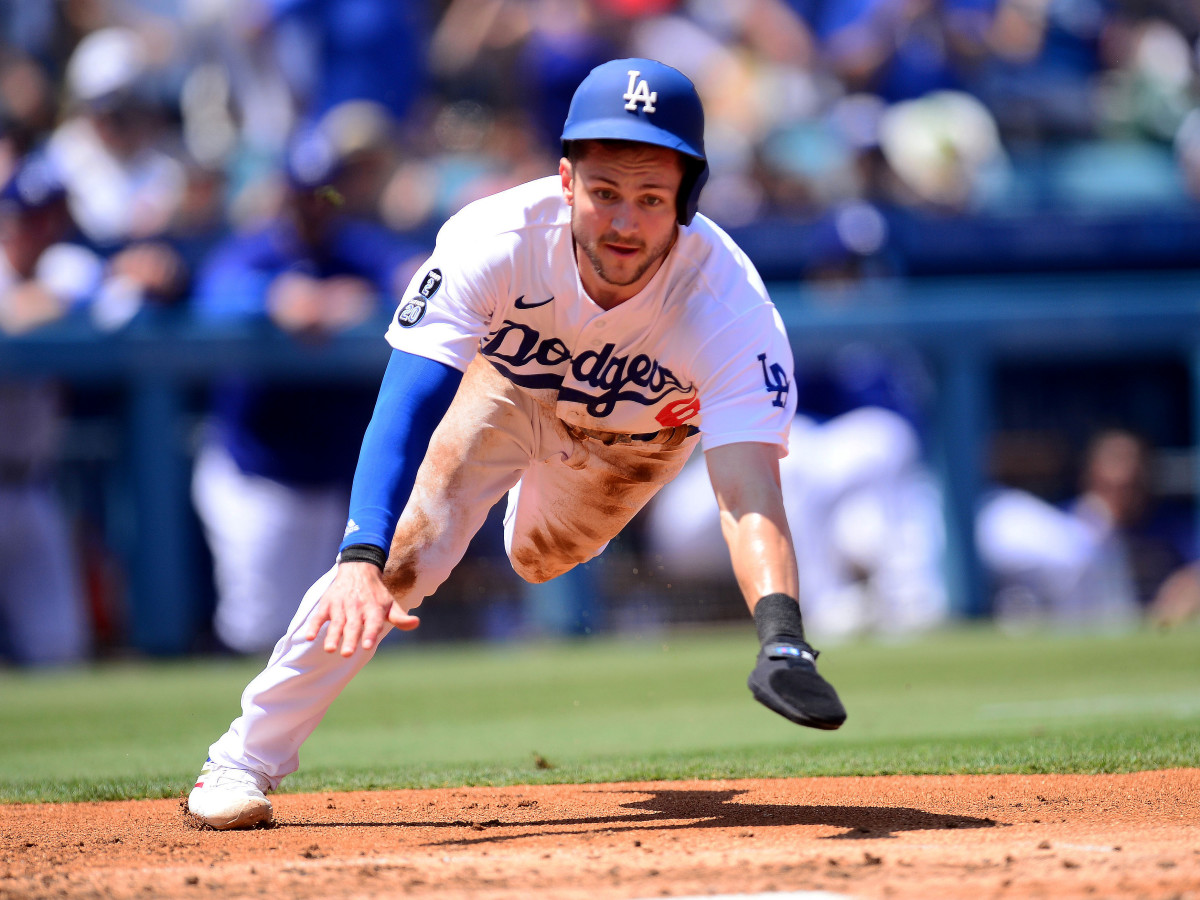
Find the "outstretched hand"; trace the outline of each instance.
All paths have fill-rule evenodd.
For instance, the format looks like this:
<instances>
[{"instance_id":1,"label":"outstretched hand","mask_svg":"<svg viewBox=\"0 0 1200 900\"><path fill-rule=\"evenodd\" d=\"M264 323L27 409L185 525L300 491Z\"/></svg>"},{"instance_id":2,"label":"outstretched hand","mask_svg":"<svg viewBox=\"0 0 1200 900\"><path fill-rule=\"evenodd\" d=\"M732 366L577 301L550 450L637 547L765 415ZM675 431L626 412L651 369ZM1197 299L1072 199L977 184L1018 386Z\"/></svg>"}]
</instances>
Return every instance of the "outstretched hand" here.
<instances>
[{"instance_id":1,"label":"outstretched hand","mask_svg":"<svg viewBox=\"0 0 1200 900\"><path fill-rule=\"evenodd\" d=\"M364 650L373 650L391 625L405 631L416 629L420 620L396 603L383 583L379 568L367 562L344 562L339 565L334 579L309 617L301 634L305 640L315 641L324 623L328 623L323 646L326 653L340 652L343 657L349 657L360 647Z\"/></svg>"}]
</instances>

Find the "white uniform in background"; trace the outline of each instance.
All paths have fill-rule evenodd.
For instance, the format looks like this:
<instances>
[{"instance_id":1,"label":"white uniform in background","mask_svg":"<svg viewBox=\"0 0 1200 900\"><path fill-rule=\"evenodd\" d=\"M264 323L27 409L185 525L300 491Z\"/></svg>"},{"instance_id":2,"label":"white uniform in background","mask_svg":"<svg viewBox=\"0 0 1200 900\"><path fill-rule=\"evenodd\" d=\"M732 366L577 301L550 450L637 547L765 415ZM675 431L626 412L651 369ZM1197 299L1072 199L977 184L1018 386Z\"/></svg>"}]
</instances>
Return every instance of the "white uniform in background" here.
<instances>
[{"instance_id":1,"label":"white uniform in background","mask_svg":"<svg viewBox=\"0 0 1200 900\"><path fill-rule=\"evenodd\" d=\"M982 504L976 523L976 538L981 559L995 583L994 615L1001 624L1014 626L1050 624L1080 628L1127 628L1137 623L1141 614L1125 543L1112 523L1081 508L1066 511L1026 490L1007 488L993 492Z\"/></svg>"},{"instance_id":2,"label":"white uniform in background","mask_svg":"<svg viewBox=\"0 0 1200 900\"><path fill-rule=\"evenodd\" d=\"M916 432L902 416L881 407L862 407L821 423L800 414L791 424L788 457L781 461L781 484L796 553L805 623L812 636L827 639L869 631L889 635L917 632L944 622L949 612L943 567L944 542L940 489L922 461ZM702 460L696 460L650 504L646 520L647 554L660 576L680 582L729 578L728 555L721 533L717 506L711 492L705 489L707 477Z\"/></svg>"}]
</instances>

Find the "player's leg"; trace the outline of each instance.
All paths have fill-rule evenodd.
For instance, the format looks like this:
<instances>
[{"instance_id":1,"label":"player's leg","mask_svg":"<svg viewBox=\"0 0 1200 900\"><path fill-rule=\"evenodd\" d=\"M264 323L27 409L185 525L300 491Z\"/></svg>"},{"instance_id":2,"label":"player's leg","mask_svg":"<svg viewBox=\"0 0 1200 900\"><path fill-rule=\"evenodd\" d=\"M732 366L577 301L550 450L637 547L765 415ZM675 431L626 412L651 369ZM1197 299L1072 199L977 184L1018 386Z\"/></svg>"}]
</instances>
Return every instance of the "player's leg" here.
<instances>
[{"instance_id":1,"label":"player's leg","mask_svg":"<svg viewBox=\"0 0 1200 900\"><path fill-rule=\"evenodd\" d=\"M465 374L451 407L432 437L409 500L396 528L385 573L385 581L399 603L408 610L433 593L457 565L492 507L513 486L542 451L540 430L544 404L503 376L483 356L476 356Z\"/></svg>"},{"instance_id":2,"label":"player's leg","mask_svg":"<svg viewBox=\"0 0 1200 900\"><path fill-rule=\"evenodd\" d=\"M208 758L189 797L189 812L217 829L244 828L270 822L274 811L265 795L299 767L299 749L323 718L334 700L374 655L376 648L358 651L348 657L325 652L321 638L309 642L301 636L305 623L336 575L336 564L309 588L264 669L246 686L241 699L242 714L231 723L229 730L210 746Z\"/></svg>"},{"instance_id":3,"label":"player's leg","mask_svg":"<svg viewBox=\"0 0 1200 900\"><path fill-rule=\"evenodd\" d=\"M279 639L264 670L251 681L243 693L243 715L234 721L229 732L210 747L210 757L218 764L252 769L268 777L273 788L297 767L297 752L300 745L311 732L332 700L373 654L369 652L357 653L349 659L324 652L319 642L308 642L297 637L298 632L336 574L336 565L314 583L305 594L285 634ZM286 657L290 665L280 665Z\"/></svg>"},{"instance_id":4,"label":"player's leg","mask_svg":"<svg viewBox=\"0 0 1200 900\"><path fill-rule=\"evenodd\" d=\"M249 827L271 821L272 808L264 793L277 787L283 778L297 769L299 748L319 723L338 694L372 657L375 651L361 651L348 658L324 652L320 643L305 641L298 636L307 618L335 576L336 566L315 582L305 594L284 636L279 640L265 669L248 684L241 698L242 713L209 749L209 756L189 797L189 812L217 829Z\"/></svg>"},{"instance_id":5,"label":"player's leg","mask_svg":"<svg viewBox=\"0 0 1200 900\"><path fill-rule=\"evenodd\" d=\"M658 490L677 475L700 439L694 435L675 447L645 443L605 444L592 438L576 439L562 432L563 452L532 465L510 494L505 519L505 546L515 571L526 580L536 583L551 579L600 554L606 546L652 498Z\"/></svg>"},{"instance_id":6,"label":"player's leg","mask_svg":"<svg viewBox=\"0 0 1200 900\"><path fill-rule=\"evenodd\" d=\"M403 607L412 608L440 585L463 554L491 507L517 480L528 461L533 433L531 399L478 357L466 374L453 403L432 438L408 505L398 524L385 578ZM304 624L333 580L336 569L326 574L307 592L284 637L278 643L266 668L247 686L242 698L242 714L210 749L211 764L202 774L199 782L229 780L228 790L195 789L188 808L215 827L242 827L270 820L270 805L263 795L299 766L298 751L339 693L375 653L360 649L349 657L323 651L323 635L310 642L301 637Z\"/></svg>"}]
</instances>

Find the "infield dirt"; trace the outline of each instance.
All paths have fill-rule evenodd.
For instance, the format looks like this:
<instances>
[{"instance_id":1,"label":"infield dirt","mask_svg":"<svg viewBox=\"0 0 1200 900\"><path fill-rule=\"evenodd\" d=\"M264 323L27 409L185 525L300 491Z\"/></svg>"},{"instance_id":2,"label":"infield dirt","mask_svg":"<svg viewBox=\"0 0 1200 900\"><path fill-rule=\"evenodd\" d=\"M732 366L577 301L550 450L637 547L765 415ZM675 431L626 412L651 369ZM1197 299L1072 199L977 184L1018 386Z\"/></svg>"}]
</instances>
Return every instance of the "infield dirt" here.
<instances>
[{"instance_id":1,"label":"infield dirt","mask_svg":"<svg viewBox=\"0 0 1200 900\"><path fill-rule=\"evenodd\" d=\"M590 900L782 891L826 891L857 898L1126 898L1200 900L1200 768L1113 775L944 776L705 781L276 795L276 827L249 832L225 833L197 829L178 800L0 806L0 898L220 898L270 896L296 898L428 897L483 900Z\"/></svg>"}]
</instances>

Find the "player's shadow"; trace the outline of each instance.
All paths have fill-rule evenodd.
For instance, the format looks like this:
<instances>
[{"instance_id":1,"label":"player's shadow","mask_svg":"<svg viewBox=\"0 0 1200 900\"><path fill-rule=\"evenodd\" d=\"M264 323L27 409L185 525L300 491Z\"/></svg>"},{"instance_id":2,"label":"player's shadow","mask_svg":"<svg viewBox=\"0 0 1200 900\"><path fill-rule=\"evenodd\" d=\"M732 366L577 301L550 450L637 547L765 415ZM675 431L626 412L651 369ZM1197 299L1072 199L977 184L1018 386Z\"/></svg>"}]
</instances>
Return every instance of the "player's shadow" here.
<instances>
[{"instance_id":1,"label":"player's shadow","mask_svg":"<svg viewBox=\"0 0 1200 900\"><path fill-rule=\"evenodd\" d=\"M645 792L650 796L620 804L624 814L530 820L522 818L509 821L500 818L472 821L410 821L386 824L419 827L470 827L481 833L476 836L452 839L437 844L464 846L511 841L529 837L544 837L550 827L558 834L594 833L599 825L606 834L622 832L688 830L708 828L740 828L749 830L804 825L837 827L844 830L828 839L891 838L898 832L909 831L996 827L993 819L934 813L902 807L767 804L732 802L746 790L657 789ZM499 829L521 828L518 833L485 833Z\"/></svg>"}]
</instances>

